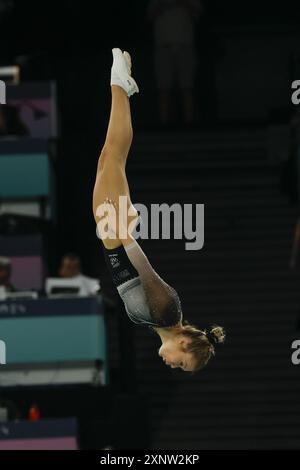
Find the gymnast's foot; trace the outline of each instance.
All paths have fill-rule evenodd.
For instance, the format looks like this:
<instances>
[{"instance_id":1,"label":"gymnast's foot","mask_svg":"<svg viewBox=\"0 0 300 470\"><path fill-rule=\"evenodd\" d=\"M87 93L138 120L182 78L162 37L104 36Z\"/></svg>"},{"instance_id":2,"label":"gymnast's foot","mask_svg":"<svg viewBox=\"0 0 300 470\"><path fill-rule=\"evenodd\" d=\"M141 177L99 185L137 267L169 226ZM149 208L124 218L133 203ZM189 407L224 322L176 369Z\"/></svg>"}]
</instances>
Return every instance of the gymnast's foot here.
<instances>
[{"instance_id":1,"label":"gymnast's foot","mask_svg":"<svg viewBox=\"0 0 300 470\"><path fill-rule=\"evenodd\" d=\"M130 55L127 51L123 52L118 48L112 49L113 57L113 64L111 70L111 85L116 85L122 87L129 97L135 93L139 93L139 89L135 81L131 76L131 68L132 64Z\"/></svg>"}]
</instances>

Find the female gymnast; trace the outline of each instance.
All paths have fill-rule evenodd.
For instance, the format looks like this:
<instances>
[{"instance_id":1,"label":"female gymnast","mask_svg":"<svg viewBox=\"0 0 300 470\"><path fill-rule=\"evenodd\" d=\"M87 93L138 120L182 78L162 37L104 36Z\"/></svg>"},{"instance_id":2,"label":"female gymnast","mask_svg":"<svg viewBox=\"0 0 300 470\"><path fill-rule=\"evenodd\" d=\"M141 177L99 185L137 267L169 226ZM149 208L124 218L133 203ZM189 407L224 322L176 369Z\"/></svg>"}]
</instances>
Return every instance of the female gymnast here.
<instances>
[{"instance_id":1,"label":"female gymnast","mask_svg":"<svg viewBox=\"0 0 300 470\"><path fill-rule=\"evenodd\" d=\"M133 136L129 97L140 90L131 75L131 59L129 53L113 48L113 64L111 70L111 86L112 100L110 118L105 142L99 159L93 197L93 211L97 227L97 233L103 244L104 255L114 283L124 303L127 314L134 323L152 328L159 336L162 343L157 353L170 368L180 368L186 371L194 372L203 368L214 354L216 345L224 341L225 335L223 327L213 326L210 331L202 330L184 320L178 295L174 288L167 284L156 272L132 234L138 222L138 214L131 201L129 188L125 172L126 162ZM125 201L126 214L121 210L120 195Z\"/></svg>"}]
</instances>

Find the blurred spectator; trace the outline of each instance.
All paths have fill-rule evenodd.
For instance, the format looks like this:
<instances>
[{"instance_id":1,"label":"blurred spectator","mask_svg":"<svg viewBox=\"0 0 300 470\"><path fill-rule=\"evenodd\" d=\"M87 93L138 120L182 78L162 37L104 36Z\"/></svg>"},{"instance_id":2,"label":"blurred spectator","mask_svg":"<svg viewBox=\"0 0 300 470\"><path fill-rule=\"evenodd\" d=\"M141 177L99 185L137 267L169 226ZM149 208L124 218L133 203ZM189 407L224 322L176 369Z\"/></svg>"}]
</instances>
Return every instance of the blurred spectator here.
<instances>
[{"instance_id":1,"label":"blurred spectator","mask_svg":"<svg viewBox=\"0 0 300 470\"><path fill-rule=\"evenodd\" d=\"M0 257L0 287L4 288L6 292L14 292L15 290L14 286L12 285L10 281L11 273L11 263L9 259L5 257Z\"/></svg>"},{"instance_id":2,"label":"blurred spectator","mask_svg":"<svg viewBox=\"0 0 300 470\"><path fill-rule=\"evenodd\" d=\"M59 269L59 276L63 278L72 278L81 275L81 263L80 259L77 255L72 253L69 253L64 255L61 261L61 265Z\"/></svg>"},{"instance_id":3,"label":"blurred spectator","mask_svg":"<svg viewBox=\"0 0 300 470\"><path fill-rule=\"evenodd\" d=\"M92 295L97 293L99 291L100 287L99 281L85 276L81 272L81 262L79 256L73 253L68 253L63 256L59 270L59 277L69 279L74 279L79 281L83 284L86 291L88 295Z\"/></svg>"},{"instance_id":4,"label":"blurred spectator","mask_svg":"<svg viewBox=\"0 0 300 470\"><path fill-rule=\"evenodd\" d=\"M194 81L197 62L197 57L195 39L195 26L196 22L203 11L203 6L201 0L151 0L148 7L148 18L153 24L155 48L155 70L157 85L159 96L159 110L160 122L165 125L170 123L171 111L171 95L174 82L177 82L177 87L179 88L182 101L184 123L188 125L193 123L195 119L194 98L194 91L195 85Z\"/></svg>"}]
</instances>

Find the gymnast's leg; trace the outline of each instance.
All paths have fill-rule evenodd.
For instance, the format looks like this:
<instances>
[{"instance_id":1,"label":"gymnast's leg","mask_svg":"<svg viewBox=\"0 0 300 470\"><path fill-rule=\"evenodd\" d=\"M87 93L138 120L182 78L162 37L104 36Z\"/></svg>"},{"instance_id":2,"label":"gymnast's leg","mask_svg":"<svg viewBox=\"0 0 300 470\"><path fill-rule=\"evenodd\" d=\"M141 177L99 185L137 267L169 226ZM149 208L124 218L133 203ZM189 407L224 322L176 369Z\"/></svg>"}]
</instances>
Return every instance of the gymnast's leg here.
<instances>
[{"instance_id":1,"label":"gymnast's leg","mask_svg":"<svg viewBox=\"0 0 300 470\"><path fill-rule=\"evenodd\" d=\"M93 197L93 210L96 223L100 221L101 217L97 216L97 208L104 203L106 199L111 199L118 203L120 195L127 197L127 206L136 215L127 218L129 223L138 216L133 207L131 202L129 189L125 170L127 157L129 152L133 136L129 96L139 89L130 75L131 62L129 54L125 57L119 49L113 49L114 61L112 69L111 92L112 99L109 123L105 141L99 159ZM111 238L102 238L100 232L100 236L106 248L111 249L121 246L121 242L117 237ZM126 74L126 67L128 72L128 77Z\"/></svg>"},{"instance_id":2,"label":"gymnast's leg","mask_svg":"<svg viewBox=\"0 0 300 470\"><path fill-rule=\"evenodd\" d=\"M124 169L129 151L132 142L133 134L129 99L124 90L120 87L116 85L111 85L111 109L109 123L104 145L101 152L99 160L100 170L104 164L106 159L115 165L118 165Z\"/></svg>"}]
</instances>

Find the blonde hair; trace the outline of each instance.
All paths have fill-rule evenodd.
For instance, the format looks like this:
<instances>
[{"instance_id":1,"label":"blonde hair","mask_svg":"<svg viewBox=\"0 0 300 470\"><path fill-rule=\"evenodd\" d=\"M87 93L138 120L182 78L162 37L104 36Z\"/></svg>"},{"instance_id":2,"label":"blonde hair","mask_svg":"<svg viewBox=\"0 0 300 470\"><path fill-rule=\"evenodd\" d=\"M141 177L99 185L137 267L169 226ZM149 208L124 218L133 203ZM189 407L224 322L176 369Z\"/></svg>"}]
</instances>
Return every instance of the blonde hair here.
<instances>
[{"instance_id":1,"label":"blonde hair","mask_svg":"<svg viewBox=\"0 0 300 470\"><path fill-rule=\"evenodd\" d=\"M192 353L196 361L196 365L192 372L195 372L201 370L215 354L215 345L219 343L223 343L225 340L225 332L222 327L217 325L213 325L208 332L205 330L201 330L194 325L191 324L187 321L183 321L184 332L180 333L192 340L185 347L185 352Z\"/></svg>"}]
</instances>

